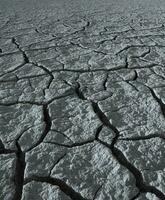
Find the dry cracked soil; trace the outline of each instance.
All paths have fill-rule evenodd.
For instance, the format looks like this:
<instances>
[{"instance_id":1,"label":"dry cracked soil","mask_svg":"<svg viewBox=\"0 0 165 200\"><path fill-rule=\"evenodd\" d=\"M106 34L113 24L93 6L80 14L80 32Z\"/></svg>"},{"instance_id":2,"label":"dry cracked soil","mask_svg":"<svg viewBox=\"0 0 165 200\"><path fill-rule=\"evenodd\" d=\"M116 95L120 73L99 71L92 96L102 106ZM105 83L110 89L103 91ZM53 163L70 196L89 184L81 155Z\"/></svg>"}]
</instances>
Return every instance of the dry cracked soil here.
<instances>
[{"instance_id":1,"label":"dry cracked soil","mask_svg":"<svg viewBox=\"0 0 165 200\"><path fill-rule=\"evenodd\" d=\"M116 5L107 1L52 1L37 1L1 0L0 5L0 200L151 200L165 200L165 49L165 5L159 1L144 1L140 3L133 1L116 1Z\"/></svg>"}]
</instances>

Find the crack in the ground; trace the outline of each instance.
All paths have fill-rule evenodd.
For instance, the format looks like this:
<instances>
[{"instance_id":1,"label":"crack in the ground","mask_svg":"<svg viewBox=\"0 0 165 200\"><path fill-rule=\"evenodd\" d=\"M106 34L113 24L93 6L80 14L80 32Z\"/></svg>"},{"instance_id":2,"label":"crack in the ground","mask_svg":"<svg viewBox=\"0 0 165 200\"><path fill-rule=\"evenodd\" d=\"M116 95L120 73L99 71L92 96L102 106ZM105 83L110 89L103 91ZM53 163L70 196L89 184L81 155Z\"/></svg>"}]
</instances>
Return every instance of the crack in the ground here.
<instances>
[{"instance_id":1,"label":"crack in the ground","mask_svg":"<svg viewBox=\"0 0 165 200\"><path fill-rule=\"evenodd\" d=\"M132 88L138 92L139 92L138 88L132 83L130 82L132 81L126 81L128 80L124 81L132 87Z\"/></svg>"},{"instance_id":2,"label":"crack in the ground","mask_svg":"<svg viewBox=\"0 0 165 200\"><path fill-rule=\"evenodd\" d=\"M51 99L47 101L40 101L42 102L38 101L18 101L20 100L13 102L9 102L3 103L5 102L0 102L0 106L7 106L5 107L10 106L21 104L27 104L40 106L44 105L42 106L46 105L45 106L50 104L54 101L60 99L73 95L73 91L69 91L71 92L67 92L66 94L60 95Z\"/></svg>"},{"instance_id":3,"label":"crack in the ground","mask_svg":"<svg viewBox=\"0 0 165 200\"><path fill-rule=\"evenodd\" d=\"M51 83L54 78L52 73L55 72L68 72L84 74L82 73L100 72L113 72L128 69L125 67L127 67L127 63L126 62L123 66L107 69L103 68L91 69L82 70L74 69L55 69L50 72L48 69L41 65L36 63L37 62L28 62L32 64L33 64L38 67L45 71L50 77L50 79L49 83L47 87L48 88L50 87ZM146 69L151 69L156 66L164 67L164 66L157 63L152 63L144 66L136 67L127 68L129 69L131 70ZM0 77L1 77L5 75L13 72L19 69L25 65L27 63L23 63L19 65L18 66L11 70L9 70L6 72L0 75Z\"/></svg>"},{"instance_id":4,"label":"crack in the ground","mask_svg":"<svg viewBox=\"0 0 165 200\"><path fill-rule=\"evenodd\" d=\"M39 77L45 76L48 74L41 73L43 74L33 75L24 76L18 77L16 74L15 77L12 79L8 80L4 79L0 80L0 83L6 83L13 82L17 82L21 80L28 79L38 78Z\"/></svg>"},{"instance_id":5,"label":"crack in the ground","mask_svg":"<svg viewBox=\"0 0 165 200\"><path fill-rule=\"evenodd\" d=\"M147 88L148 88L152 96L159 105L160 107L161 112L165 119L165 105L161 99L161 98L158 97L154 91L154 89L153 89L147 85L143 83L139 82L137 83L139 83L146 87Z\"/></svg>"},{"instance_id":6,"label":"crack in the ground","mask_svg":"<svg viewBox=\"0 0 165 200\"><path fill-rule=\"evenodd\" d=\"M164 200L165 199L165 195L159 190L153 186L148 185L144 182L143 177L141 173L135 166L130 163L121 151L117 148L115 146L120 135L120 133L116 127L112 125L107 117L102 111L98 105L97 103L92 102L93 109L98 116L99 118L105 126L106 126L116 134L111 143L112 144L109 144L103 141L98 138L97 141L99 142L111 150L112 153L119 163L122 165L131 172L134 176L136 181L136 185L140 192L144 193L149 192L154 194L159 198L162 200Z\"/></svg>"},{"instance_id":7,"label":"crack in the ground","mask_svg":"<svg viewBox=\"0 0 165 200\"><path fill-rule=\"evenodd\" d=\"M44 89L43 90L45 95L45 89L49 89L50 86L54 78L53 74L51 73L53 72L51 72L45 67L41 65L36 62L31 62L25 51L23 50L22 49L18 43L17 44L16 38L13 37L12 39L12 43L16 45L17 49L22 53L24 60L24 64L30 63L39 68L40 68L46 72L50 77L49 83L48 84L46 88Z\"/></svg>"},{"instance_id":8,"label":"crack in the ground","mask_svg":"<svg viewBox=\"0 0 165 200\"><path fill-rule=\"evenodd\" d=\"M102 185L98 187L96 191L92 200L95 200L97 196L97 195L101 189L103 185Z\"/></svg>"},{"instance_id":9,"label":"crack in the ground","mask_svg":"<svg viewBox=\"0 0 165 200\"><path fill-rule=\"evenodd\" d=\"M106 77L104 81L103 82L103 87L106 92L107 89L107 85L108 77L109 77L108 73L106 73Z\"/></svg>"},{"instance_id":10,"label":"crack in the ground","mask_svg":"<svg viewBox=\"0 0 165 200\"><path fill-rule=\"evenodd\" d=\"M24 183L25 185L30 182L34 181L43 183L47 183L55 186L58 186L62 192L63 192L73 200L88 200L90 199L84 198L77 192L71 187L64 182L64 181L57 178L47 177L42 177L34 176L26 179L25 179Z\"/></svg>"},{"instance_id":11,"label":"crack in the ground","mask_svg":"<svg viewBox=\"0 0 165 200\"><path fill-rule=\"evenodd\" d=\"M0 102L0 106L7 106L5 107L10 106L21 104L23 105L24 104L36 105L39 106L47 104L42 102L28 101L16 101L14 102L10 102L6 103Z\"/></svg>"},{"instance_id":12,"label":"crack in the ground","mask_svg":"<svg viewBox=\"0 0 165 200\"><path fill-rule=\"evenodd\" d=\"M27 150L26 151L26 152L30 151L34 148L36 147L43 142L44 139L48 133L51 129L52 124L51 117L50 117L48 105L43 105L43 120L45 124L45 127L43 131L42 135L41 135L39 140Z\"/></svg>"},{"instance_id":13,"label":"crack in the ground","mask_svg":"<svg viewBox=\"0 0 165 200\"><path fill-rule=\"evenodd\" d=\"M54 164L51 168L48 176L50 177L52 172L52 171L57 164L58 166L58 162L59 164L62 159L63 161L63 158L68 154L66 153L60 157Z\"/></svg>"},{"instance_id":14,"label":"crack in the ground","mask_svg":"<svg viewBox=\"0 0 165 200\"><path fill-rule=\"evenodd\" d=\"M94 72L111 72L123 70L128 69L133 70L148 69L152 68L156 66L164 67L164 66L157 63L151 63L147 65L143 66L132 67L132 65L130 68L126 68L126 64L127 66L126 62L125 64L119 67L116 67L108 69L104 68L90 69L83 70L73 69L60 69L52 70L52 72L65 72L80 73L85 73L89 72L87 73Z\"/></svg>"},{"instance_id":15,"label":"crack in the ground","mask_svg":"<svg viewBox=\"0 0 165 200\"><path fill-rule=\"evenodd\" d=\"M106 143L99 139L98 140L99 142L111 150L112 153L119 163L131 172L134 176L136 181L136 185L140 192L142 193L146 193L148 192L156 195L159 199L163 200L165 199L165 195L160 190L153 186L149 185L146 184L143 179L141 172L127 160L123 153L117 148L114 146L116 142L117 139L114 138L111 144Z\"/></svg>"},{"instance_id":16,"label":"crack in the ground","mask_svg":"<svg viewBox=\"0 0 165 200\"><path fill-rule=\"evenodd\" d=\"M136 81L138 78L138 74L136 70L137 69L134 70L135 74L134 79L133 77L132 81Z\"/></svg>"},{"instance_id":17,"label":"crack in the ground","mask_svg":"<svg viewBox=\"0 0 165 200\"><path fill-rule=\"evenodd\" d=\"M23 153L19 144L17 140L16 142L17 149L16 154L17 159L16 162L16 166L14 178L15 188L15 193L13 197L13 200L21 200L22 198L23 183L24 181L24 172L26 164L25 161L25 153Z\"/></svg>"},{"instance_id":18,"label":"crack in the ground","mask_svg":"<svg viewBox=\"0 0 165 200\"><path fill-rule=\"evenodd\" d=\"M151 60L151 63L143 58L152 53L151 48L164 48L165 45L161 45L155 41L154 45L150 45L142 43L142 38L157 36L164 37L164 34L149 34L142 31L164 31L164 25L156 27L135 29L130 23L129 27L125 30L117 31L111 30L111 26L107 25L99 30L98 33L90 34L89 37L90 37L101 36L103 40L99 41L92 42L84 42L88 36L88 29L93 28L93 24L89 21L85 21L85 24L75 28L63 22L62 25L71 29L68 32L56 33L43 32L36 28L33 30L38 34L42 34L46 36L51 35L52 39L48 40L34 42L21 48L21 46L17 41L17 37L28 36L26 33L7 38L15 45L17 50L13 52L7 52L3 51L3 48L0 48L0 58L7 56L19 54L23 54L23 63L13 69L3 73L0 77L15 71L23 66L27 63L30 63L43 70L45 74L50 76L47 86L42 89L45 97L45 90L49 89L55 77L54 77L53 72L67 72L78 73L105 72L106 77L102 84L104 90L107 90L107 83L110 79L110 72L115 72L121 70L121 69L126 70L130 69L135 71L135 76L130 80L123 80L138 92L139 91L136 87L138 76L137 69L151 69L151 72L164 79L164 77L156 73L153 68L156 66L164 67L163 63L162 65ZM137 199L141 193L147 193L147 192L155 194L159 199L165 199L165 195L159 190L156 187L148 185L144 182L142 174L125 156L116 146L117 141L121 140L129 141L146 140L159 137L157 138L165 139L164 133L156 133L143 136L123 137L122 138L117 128L111 122L95 100L89 100L81 89L81 85L77 80L73 86L68 81L64 82L71 86L72 91L58 97L54 97L46 102L22 101L0 103L1 106L10 106L20 104L28 104L42 106L43 108L43 120L45 124L45 127L39 140L26 151L30 151L42 143L54 144L68 148L73 148L92 143L96 141L100 143L111 150L112 153L120 165L124 166L128 171L132 173L136 181L136 185L139 191L131 200ZM127 55L127 50L134 48L140 48L147 47L148 51L142 51L140 56L130 56L129 58L136 58L146 62L146 66L133 66L129 63L128 55L125 56L124 64L122 66L108 69L104 68L93 68L89 65L92 68L84 69L67 69L63 61L59 61L62 65L63 69L57 69L51 70L38 62L32 62L28 56L28 52L31 52L41 50L46 50L57 47L62 49L69 48L70 45L79 47L82 51L89 48L91 51L88 55L95 53L101 54L109 56L109 52L103 50L104 44L110 42L114 45L119 43L121 39L132 39L136 38L140 39L142 44L122 44L114 56L119 56L126 53ZM66 97L71 95L76 94L79 99L87 101L91 104L93 110L102 123L102 125L98 127L94 137L85 141L75 143L66 135L62 133L61 134L71 141L72 145L64 144L60 144L56 142L44 142L45 137L51 129L52 123L49 111L49 104L53 102L54 100ZM14 180L16 189L15 190L15 194L13 200L17 200L21 199L23 186L25 165L25 152L22 151L18 141L22 134L20 134L19 138L16 139L16 144L17 150L6 149L3 145L0 150L0 154L5 154L16 153L16 167ZM42 177L34 176L26 179L24 184L26 184L32 181L41 182L59 186L62 191L74 200L86 200L81 195L63 181L55 178L50 177L52 169L64 158L66 154L62 155L52 167L50 171L49 177ZM99 138L99 134L104 126L113 131L115 135L110 145ZM165 116L165 105L160 97L158 97L153 88L145 85L149 89L152 96L159 105L164 118ZM20 78L16 77L15 81L43 76L42 75L26 76ZM50 42L54 40L55 46L52 45L45 47L44 42ZM98 192L102 186L100 186L96 191L93 200L96 197ZM94 46L98 44L99 48L87 47L94 44ZM141 31L143 35L135 35L137 31ZM1 80L0 82L12 82L12 80ZM78 49L76 53L85 55ZM113 36L112 39L105 38L105 36ZM74 39L79 41L78 43L74 42ZM19 31L27 29L23 29L18 29ZM142 22L138 23L143 26ZM12 31L7 32L12 34ZM83 46L83 41L85 45L87 46Z\"/></svg>"},{"instance_id":19,"label":"crack in the ground","mask_svg":"<svg viewBox=\"0 0 165 200\"><path fill-rule=\"evenodd\" d=\"M79 147L84 145L94 143L92 142L97 141L98 138L100 133L101 132L104 125L103 124L99 126L96 130L96 132L93 138L91 139L80 142L75 142L73 141L65 135L63 134L64 136L72 142L72 144L64 144L52 141L43 141L43 143L56 145L64 147L69 148ZM58 130L57 132L59 132Z\"/></svg>"},{"instance_id":20,"label":"crack in the ground","mask_svg":"<svg viewBox=\"0 0 165 200\"><path fill-rule=\"evenodd\" d=\"M25 52L25 50L24 52L18 43L17 44L16 38L13 37L12 39L12 43L16 45L17 49L22 53L24 59L24 63L29 63L29 59Z\"/></svg>"},{"instance_id":21,"label":"crack in the ground","mask_svg":"<svg viewBox=\"0 0 165 200\"><path fill-rule=\"evenodd\" d=\"M10 154L15 153L17 152L15 150L7 149L6 149L4 144L3 143L1 139L0 140L0 155L3 154L9 154L12 153Z\"/></svg>"},{"instance_id":22,"label":"crack in the ground","mask_svg":"<svg viewBox=\"0 0 165 200\"><path fill-rule=\"evenodd\" d=\"M31 62L32 64L45 71L50 77L48 84L47 84L46 88L43 89L44 97L45 95L45 90L50 88L50 86L52 82L54 79L53 73L47 69L47 68L42 65L39 64L35 62Z\"/></svg>"},{"instance_id":23,"label":"crack in the ground","mask_svg":"<svg viewBox=\"0 0 165 200\"><path fill-rule=\"evenodd\" d=\"M155 72L154 68L152 69L153 68L150 69L152 73L161 78L164 80L165 80L165 76L162 75L164 74L161 75Z\"/></svg>"},{"instance_id":24,"label":"crack in the ground","mask_svg":"<svg viewBox=\"0 0 165 200\"><path fill-rule=\"evenodd\" d=\"M159 138L165 140L165 134L154 133L156 134L151 134L144 136L140 136L126 137L121 137L117 140L135 141L142 140L148 140L154 138Z\"/></svg>"},{"instance_id":25,"label":"crack in the ground","mask_svg":"<svg viewBox=\"0 0 165 200\"><path fill-rule=\"evenodd\" d=\"M82 91L81 92L80 83L78 82L76 82L77 85L75 87L75 92L80 99L83 100L87 100L84 95Z\"/></svg>"},{"instance_id":26,"label":"crack in the ground","mask_svg":"<svg viewBox=\"0 0 165 200\"><path fill-rule=\"evenodd\" d=\"M15 150L8 149L4 148L6 149L0 149L0 155L3 154L10 154L15 153Z\"/></svg>"},{"instance_id":27,"label":"crack in the ground","mask_svg":"<svg viewBox=\"0 0 165 200\"><path fill-rule=\"evenodd\" d=\"M47 141L49 142L42 142L48 144L52 144L64 147L69 148L77 147L92 143L96 140L94 139L90 139L92 140L88 140L81 142L76 142L72 144L68 145L70 144L63 144L55 142Z\"/></svg>"},{"instance_id":28,"label":"crack in the ground","mask_svg":"<svg viewBox=\"0 0 165 200\"><path fill-rule=\"evenodd\" d=\"M62 132L58 130L54 129L52 129L50 130L58 133L62 135L66 138L73 143L74 143L71 138Z\"/></svg>"},{"instance_id":29,"label":"crack in the ground","mask_svg":"<svg viewBox=\"0 0 165 200\"><path fill-rule=\"evenodd\" d=\"M17 66L13 69L7 71L0 75L0 78L3 77L3 76L13 72L23 67L26 63L23 63Z\"/></svg>"},{"instance_id":30,"label":"crack in the ground","mask_svg":"<svg viewBox=\"0 0 165 200\"><path fill-rule=\"evenodd\" d=\"M57 132L61 134L72 142L72 144L63 144L52 141L43 141L43 143L54 144L60 146L66 147L67 148L71 148L86 145L84 144L89 144L94 142L94 141L98 139L100 133L104 125L105 124L101 124L96 130L94 138L87 140L86 140L82 142L74 142L73 140L63 133L59 131L55 130L53 131Z\"/></svg>"},{"instance_id":31,"label":"crack in the ground","mask_svg":"<svg viewBox=\"0 0 165 200\"><path fill-rule=\"evenodd\" d=\"M148 87L153 97L159 105L162 113L165 119L165 105L161 99L162 98L158 98L156 94L152 88Z\"/></svg>"},{"instance_id":32,"label":"crack in the ground","mask_svg":"<svg viewBox=\"0 0 165 200\"><path fill-rule=\"evenodd\" d=\"M143 53L139 56L131 56L131 58L143 58L151 53L151 51L150 46L147 51Z\"/></svg>"},{"instance_id":33,"label":"crack in the ground","mask_svg":"<svg viewBox=\"0 0 165 200\"><path fill-rule=\"evenodd\" d=\"M154 194L159 198L162 200L164 200L165 199L165 195L160 190L153 186L149 185L147 185L144 181L143 177L141 173L135 166L130 163L121 151L117 148L115 146L120 136L120 133L116 127L111 123L110 122L108 118L104 113L96 102L92 101L91 102L91 103L93 110L96 114L104 126L108 127L111 130L115 133L115 137L112 140L111 144L109 144L99 139L99 134L98 132L97 136L96 140L103 145L110 149L113 155L119 163L131 172L134 176L136 181L136 185L139 190L141 193L145 193L149 192ZM87 99L84 99L84 95L80 91L80 87L78 87L78 91L75 92L80 99L85 100ZM97 131L99 132L101 131Z\"/></svg>"}]
</instances>

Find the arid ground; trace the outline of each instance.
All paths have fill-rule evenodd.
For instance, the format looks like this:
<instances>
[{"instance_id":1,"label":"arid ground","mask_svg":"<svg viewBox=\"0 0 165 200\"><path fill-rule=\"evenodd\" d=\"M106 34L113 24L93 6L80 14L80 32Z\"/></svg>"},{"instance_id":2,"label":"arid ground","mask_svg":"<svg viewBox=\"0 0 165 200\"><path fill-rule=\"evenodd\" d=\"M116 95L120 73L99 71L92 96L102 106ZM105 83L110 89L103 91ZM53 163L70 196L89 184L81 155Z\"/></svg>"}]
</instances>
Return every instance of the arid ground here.
<instances>
[{"instance_id":1,"label":"arid ground","mask_svg":"<svg viewBox=\"0 0 165 200\"><path fill-rule=\"evenodd\" d=\"M165 1L109 0L23 0L0 0L0 7L0 200L152 200L165 200Z\"/></svg>"}]
</instances>

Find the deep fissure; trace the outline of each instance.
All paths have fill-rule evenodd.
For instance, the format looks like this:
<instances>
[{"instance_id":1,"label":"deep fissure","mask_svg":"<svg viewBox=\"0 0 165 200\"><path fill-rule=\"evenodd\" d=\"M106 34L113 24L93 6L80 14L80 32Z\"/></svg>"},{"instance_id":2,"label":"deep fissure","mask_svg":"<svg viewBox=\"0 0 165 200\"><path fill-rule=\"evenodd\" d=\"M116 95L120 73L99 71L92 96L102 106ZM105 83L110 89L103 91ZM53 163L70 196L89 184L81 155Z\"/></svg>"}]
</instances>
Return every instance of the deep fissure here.
<instances>
[{"instance_id":1,"label":"deep fissure","mask_svg":"<svg viewBox=\"0 0 165 200\"><path fill-rule=\"evenodd\" d=\"M17 140L16 143L16 148L17 146L16 156L16 166L14 178L15 188L15 193L13 199L14 200L21 200L22 198L23 183L24 181L24 172L26 164L25 161L25 153L23 153L19 144Z\"/></svg>"},{"instance_id":2,"label":"deep fissure","mask_svg":"<svg viewBox=\"0 0 165 200\"><path fill-rule=\"evenodd\" d=\"M90 200L85 198L84 198L77 192L71 187L68 185L63 181L59 179L50 177L42 177L34 176L25 180L24 184L26 184L32 181L41 182L47 183L52 185L59 186L60 190L63 192L73 200Z\"/></svg>"}]
</instances>

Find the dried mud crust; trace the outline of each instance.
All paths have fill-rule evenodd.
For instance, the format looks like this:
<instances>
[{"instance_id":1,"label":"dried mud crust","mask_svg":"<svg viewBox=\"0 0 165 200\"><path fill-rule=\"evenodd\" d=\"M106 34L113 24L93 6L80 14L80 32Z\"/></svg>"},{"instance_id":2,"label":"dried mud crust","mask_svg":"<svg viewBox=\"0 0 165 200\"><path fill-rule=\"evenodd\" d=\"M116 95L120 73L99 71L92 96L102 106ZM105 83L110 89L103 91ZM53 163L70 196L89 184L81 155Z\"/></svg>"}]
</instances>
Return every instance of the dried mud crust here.
<instances>
[{"instance_id":1,"label":"dried mud crust","mask_svg":"<svg viewBox=\"0 0 165 200\"><path fill-rule=\"evenodd\" d=\"M0 30L0 162L0 199L9 200L132 200L148 200L165 199L165 119L165 28L164 24L165 18L165 12L161 11L156 13L119 13L97 12L90 14L74 14L65 19L56 20L52 17L42 19L37 24L34 19L22 20L16 17L12 20L11 18L5 20L1 17L2 24Z\"/></svg>"}]
</instances>

